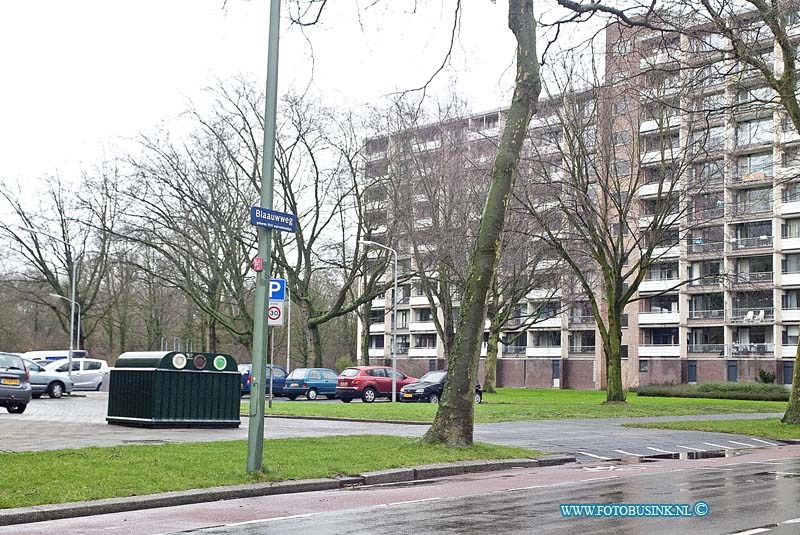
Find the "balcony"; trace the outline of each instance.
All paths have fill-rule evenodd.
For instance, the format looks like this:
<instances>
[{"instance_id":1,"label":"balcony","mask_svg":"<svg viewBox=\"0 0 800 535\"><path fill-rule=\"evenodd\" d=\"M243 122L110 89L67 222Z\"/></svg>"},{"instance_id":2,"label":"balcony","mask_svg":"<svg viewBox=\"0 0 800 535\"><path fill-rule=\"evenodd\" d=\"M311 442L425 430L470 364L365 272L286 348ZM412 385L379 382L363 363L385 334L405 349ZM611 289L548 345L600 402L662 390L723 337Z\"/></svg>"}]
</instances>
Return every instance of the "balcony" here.
<instances>
[{"instance_id":1,"label":"balcony","mask_svg":"<svg viewBox=\"0 0 800 535\"><path fill-rule=\"evenodd\" d=\"M595 351L595 346L570 346L568 349L568 353L571 355L594 355Z\"/></svg>"},{"instance_id":2,"label":"balcony","mask_svg":"<svg viewBox=\"0 0 800 535\"><path fill-rule=\"evenodd\" d=\"M679 312L646 311L641 311L639 314L639 324L642 325L665 324L676 324L680 322Z\"/></svg>"},{"instance_id":3,"label":"balcony","mask_svg":"<svg viewBox=\"0 0 800 535\"><path fill-rule=\"evenodd\" d=\"M594 327L596 322L593 315L571 315L569 318L569 323L570 327L574 327L589 326Z\"/></svg>"},{"instance_id":4,"label":"balcony","mask_svg":"<svg viewBox=\"0 0 800 535\"><path fill-rule=\"evenodd\" d=\"M674 192L680 188L679 184L672 185L672 184L666 182L662 183L659 181L658 181L640 186L639 191L639 196L642 198L646 198L650 197L654 198L658 196L660 186L662 194L664 194L672 189ZM643 159L642 164L646 163ZM660 157L660 153L656 153Z\"/></svg>"},{"instance_id":5,"label":"balcony","mask_svg":"<svg viewBox=\"0 0 800 535\"><path fill-rule=\"evenodd\" d=\"M397 354L400 355L408 355L410 346L407 344L398 344L397 350Z\"/></svg>"},{"instance_id":6,"label":"balcony","mask_svg":"<svg viewBox=\"0 0 800 535\"><path fill-rule=\"evenodd\" d=\"M372 300L371 307L375 309L385 309L386 305L386 299L384 298L377 298Z\"/></svg>"},{"instance_id":7,"label":"balcony","mask_svg":"<svg viewBox=\"0 0 800 535\"><path fill-rule=\"evenodd\" d=\"M646 279L640 283L639 290L641 292L664 292L678 287L681 281L678 279Z\"/></svg>"},{"instance_id":8,"label":"balcony","mask_svg":"<svg viewBox=\"0 0 800 535\"><path fill-rule=\"evenodd\" d=\"M785 322L788 321L800 321L800 308L792 308L784 307L781 312L781 320Z\"/></svg>"},{"instance_id":9,"label":"balcony","mask_svg":"<svg viewBox=\"0 0 800 535\"><path fill-rule=\"evenodd\" d=\"M502 351L502 355L517 356L525 355L528 348L526 346L510 345L508 346L503 346Z\"/></svg>"},{"instance_id":10,"label":"balcony","mask_svg":"<svg viewBox=\"0 0 800 535\"><path fill-rule=\"evenodd\" d=\"M764 235L763 236L743 238L731 238L731 247L732 251L750 250L767 248L771 249L773 246L773 237Z\"/></svg>"},{"instance_id":11,"label":"balcony","mask_svg":"<svg viewBox=\"0 0 800 535\"><path fill-rule=\"evenodd\" d=\"M688 213L688 218L689 222L697 224L700 223L711 222L722 218L724 214L724 207L716 207L703 210L696 210Z\"/></svg>"},{"instance_id":12,"label":"balcony","mask_svg":"<svg viewBox=\"0 0 800 535\"><path fill-rule=\"evenodd\" d=\"M760 184L771 183L773 179L771 172L769 174L762 171L745 174L731 176L731 184L741 186L748 186L756 184Z\"/></svg>"},{"instance_id":13,"label":"balcony","mask_svg":"<svg viewBox=\"0 0 800 535\"><path fill-rule=\"evenodd\" d=\"M688 245L688 254L721 254L724 249L724 242L717 242L705 241L701 239L694 240L689 240Z\"/></svg>"},{"instance_id":14,"label":"balcony","mask_svg":"<svg viewBox=\"0 0 800 535\"><path fill-rule=\"evenodd\" d=\"M409 323L409 327L410 331L417 332L435 332L435 325L433 321L413 321Z\"/></svg>"},{"instance_id":15,"label":"balcony","mask_svg":"<svg viewBox=\"0 0 800 535\"><path fill-rule=\"evenodd\" d=\"M673 246L657 247L652 248L652 256L654 259L671 258L680 256L680 247L677 245L671 245Z\"/></svg>"},{"instance_id":16,"label":"balcony","mask_svg":"<svg viewBox=\"0 0 800 535\"><path fill-rule=\"evenodd\" d=\"M674 345L639 345L639 357L680 357L680 346L676 344Z\"/></svg>"},{"instance_id":17,"label":"balcony","mask_svg":"<svg viewBox=\"0 0 800 535\"><path fill-rule=\"evenodd\" d=\"M437 357L437 347L414 347L408 349L408 357Z\"/></svg>"},{"instance_id":18,"label":"balcony","mask_svg":"<svg viewBox=\"0 0 800 535\"><path fill-rule=\"evenodd\" d=\"M782 358L795 358L797 349L797 345L782 345L780 349Z\"/></svg>"},{"instance_id":19,"label":"balcony","mask_svg":"<svg viewBox=\"0 0 800 535\"><path fill-rule=\"evenodd\" d=\"M709 275L698 278L689 282L687 289L690 291L707 291L711 287L719 287L723 283L725 276L721 274Z\"/></svg>"},{"instance_id":20,"label":"balcony","mask_svg":"<svg viewBox=\"0 0 800 535\"><path fill-rule=\"evenodd\" d=\"M706 322L707 323L719 323L725 320L725 310L690 310L688 313L688 320L694 323Z\"/></svg>"},{"instance_id":21,"label":"balcony","mask_svg":"<svg viewBox=\"0 0 800 535\"><path fill-rule=\"evenodd\" d=\"M649 132L664 129L671 129L680 125L681 121L681 116L671 116L664 119L651 119L645 120L640 123L640 133Z\"/></svg>"},{"instance_id":22,"label":"balcony","mask_svg":"<svg viewBox=\"0 0 800 535\"><path fill-rule=\"evenodd\" d=\"M751 202L735 203L731 205L731 214L733 218L740 219L748 219L754 217L762 217L767 214L771 214L773 210L773 204L770 200L769 202Z\"/></svg>"},{"instance_id":23,"label":"balcony","mask_svg":"<svg viewBox=\"0 0 800 535\"><path fill-rule=\"evenodd\" d=\"M385 352L384 348L370 348L369 347L368 352L370 358L382 358L385 356Z\"/></svg>"},{"instance_id":24,"label":"balcony","mask_svg":"<svg viewBox=\"0 0 800 535\"><path fill-rule=\"evenodd\" d=\"M426 295L414 295L409 298L410 306L430 306ZM434 299L435 303L439 300Z\"/></svg>"},{"instance_id":25,"label":"balcony","mask_svg":"<svg viewBox=\"0 0 800 535\"><path fill-rule=\"evenodd\" d=\"M789 250L800 249L800 236L786 236L781 238L781 250Z\"/></svg>"},{"instance_id":26,"label":"balcony","mask_svg":"<svg viewBox=\"0 0 800 535\"><path fill-rule=\"evenodd\" d=\"M525 356L530 357L561 357L561 346L556 346L554 347L530 347L526 348Z\"/></svg>"},{"instance_id":27,"label":"balcony","mask_svg":"<svg viewBox=\"0 0 800 535\"><path fill-rule=\"evenodd\" d=\"M729 323L737 323L746 324L770 322L774 321L774 308L733 308L728 319Z\"/></svg>"},{"instance_id":28,"label":"balcony","mask_svg":"<svg viewBox=\"0 0 800 535\"><path fill-rule=\"evenodd\" d=\"M369 332L372 333L384 333L386 329L385 323L383 321L379 322L370 322L369 328Z\"/></svg>"},{"instance_id":29,"label":"balcony","mask_svg":"<svg viewBox=\"0 0 800 535\"><path fill-rule=\"evenodd\" d=\"M744 344L734 343L731 347L731 356L735 357L740 356L773 356L775 347L773 343L750 343Z\"/></svg>"},{"instance_id":30,"label":"balcony","mask_svg":"<svg viewBox=\"0 0 800 535\"><path fill-rule=\"evenodd\" d=\"M536 320L531 324L531 328L560 328L562 324L562 319L560 315L552 316L548 316L544 315Z\"/></svg>"},{"instance_id":31,"label":"balcony","mask_svg":"<svg viewBox=\"0 0 800 535\"><path fill-rule=\"evenodd\" d=\"M732 283L736 286L749 285L771 285L773 281L773 271L768 272L756 272L740 273L734 274Z\"/></svg>"},{"instance_id":32,"label":"balcony","mask_svg":"<svg viewBox=\"0 0 800 535\"><path fill-rule=\"evenodd\" d=\"M724 344L688 344L688 353L702 353L720 355L724 354Z\"/></svg>"}]
</instances>

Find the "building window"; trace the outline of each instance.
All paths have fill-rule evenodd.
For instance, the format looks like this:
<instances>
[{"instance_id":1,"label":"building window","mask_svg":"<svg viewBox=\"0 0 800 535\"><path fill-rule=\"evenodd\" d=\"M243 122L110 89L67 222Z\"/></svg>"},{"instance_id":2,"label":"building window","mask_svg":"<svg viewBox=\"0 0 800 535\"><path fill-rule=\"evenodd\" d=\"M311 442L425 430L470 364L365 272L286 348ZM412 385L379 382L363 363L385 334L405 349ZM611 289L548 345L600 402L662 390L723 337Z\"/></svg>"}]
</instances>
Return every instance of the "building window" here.
<instances>
[{"instance_id":1,"label":"building window","mask_svg":"<svg viewBox=\"0 0 800 535\"><path fill-rule=\"evenodd\" d=\"M436 334L416 334L415 337L415 348L426 348L430 349L432 348L436 348L437 344L437 338Z\"/></svg>"},{"instance_id":2,"label":"building window","mask_svg":"<svg viewBox=\"0 0 800 535\"><path fill-rule=\"evenodd\" d=\"M369 340L369 349L380 349L384 348L384 335L370 335Z\"/></svg>"},{"instance_id":3,"label":"building window","mask_svg":"<svg viewBox=\"0 0 800 535\"><path fill-rule=\"evenodd\" d=\"M648 372L649 370L649 360L641 360L640 358L639 363L639 371L642 372Z\"/></svg>"},{"instance_id":4,"label":"building window","mask_svg":"<svg viewBox=\"0 0 800 535\"><path fill-rule=\"evenodd\" d=\"M416 321L421 322L425 322L432 321L432 313L431 308L421 308L415 310Z\"/></svg>"}]
</instances>

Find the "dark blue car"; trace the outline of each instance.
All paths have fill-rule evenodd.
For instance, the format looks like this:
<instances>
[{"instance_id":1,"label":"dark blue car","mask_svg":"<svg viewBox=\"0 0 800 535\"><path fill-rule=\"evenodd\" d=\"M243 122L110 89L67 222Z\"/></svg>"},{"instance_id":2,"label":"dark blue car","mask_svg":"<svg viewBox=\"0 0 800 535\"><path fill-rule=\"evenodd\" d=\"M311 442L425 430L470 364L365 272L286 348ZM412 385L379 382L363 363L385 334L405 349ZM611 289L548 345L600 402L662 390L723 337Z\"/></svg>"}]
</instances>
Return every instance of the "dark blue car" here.
<instances>
[{"instance_id":1,"label":"dark blue car","mask_svg":"<svg viewBox=\"0 0 800 535\"><path fill-rule=\"evenodd\" d=\"M285 370L281 367L276 365L267 365L267 370L265 388L267 396L269 391L269 372L271 366L273 375L273 396L280 396L285 395L284 387L287 374ZM241 388L240 395L249 395L251 388L251 376L252 364L242 364L238 366L241 376Z\"/></svg>"},{"instance_id":2,"label":"dark blue car","mask_svg":"<svg viewBox=\"0 0 800 535\"><path fill-rule=\"evenodd\" d=\"M320 395L324 395L331 399L335 398L338 374L334 370L325 368L296 368L287 376L284 388L284 392L290 400L295 400L298 396L303 395L309 400L315 400Z\"/></svg>"}]
</instances>

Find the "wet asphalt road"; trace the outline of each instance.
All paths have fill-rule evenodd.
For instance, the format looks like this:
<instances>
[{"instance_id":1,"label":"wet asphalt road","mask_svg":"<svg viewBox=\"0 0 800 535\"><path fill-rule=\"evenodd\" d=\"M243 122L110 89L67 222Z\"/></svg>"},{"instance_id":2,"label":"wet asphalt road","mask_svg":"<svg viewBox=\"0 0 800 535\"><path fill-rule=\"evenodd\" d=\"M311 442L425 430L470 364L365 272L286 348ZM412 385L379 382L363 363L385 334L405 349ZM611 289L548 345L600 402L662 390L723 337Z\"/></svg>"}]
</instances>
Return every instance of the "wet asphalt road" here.
<instances>
[{"instance_id":1,"label":"wet asphalt road","mask_svg":"<svg viewBox=\"0 0 800 535\"><path fill-rule=\"evenodd\" d=\"M446 498L387 505L232 526L226 526L190 532L205 534L245 535L292 533L328 535L332 533L364 534L386 533L403 534L459 534L472 533L513 534L522 533L619 535L678 533L682 535L701 534L762 533L766 534L800 534L800 459L779 462L773 461L768 464L742 464L726 467L684 470L647 477L615 478L567 486L555 485L545 488L530 488L453 498ZM615 504L638 503L694 503L700 500L709 503L709 514L704 517L678 518L562 518L558 505L565 503Z\"/></svg>"}]
</instances>

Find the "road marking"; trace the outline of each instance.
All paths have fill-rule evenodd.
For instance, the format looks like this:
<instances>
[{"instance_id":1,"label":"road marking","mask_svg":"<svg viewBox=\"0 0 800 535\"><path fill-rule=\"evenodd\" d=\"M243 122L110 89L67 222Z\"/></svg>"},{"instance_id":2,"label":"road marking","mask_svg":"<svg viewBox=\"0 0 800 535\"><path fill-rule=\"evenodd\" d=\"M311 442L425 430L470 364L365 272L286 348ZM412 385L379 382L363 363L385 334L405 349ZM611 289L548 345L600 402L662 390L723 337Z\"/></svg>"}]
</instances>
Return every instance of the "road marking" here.
<instances>
[{"instance_id":1,"label":"road marking","mask_svg":"<svg viewBox=\"0 0 800 535\"><path fill-rule=\"evenodd\" d=\"M754 535L765 532L770 531L770 528L757 528L749 530L738 532L731 534L732 535Z\"/></svg>"},{"instance_id":2,"label":"road marking","mask_svg":"<svg viewBox=\"0 0 800 535\"><path fill-rule=\"evenodd\" d=\"M643 455L635 453L628 452L624 450L614 449L616 450L611 450L625 455L626 455L638 457L642 457Z\"/></svg>"},{"instance_id":3,"label":"road marking","mask_svg":"<svg viewBox=\"0 0 800 535\"><path fill-rule=\"evenodd\" d=\"M749 461L745 464L762 464L776 466L781 466L785 463L774 462L764 461Z\"/></svg>"},{"instance_id":4,"label":"road marking","mask_svg":"<svg viewBox=\"0 0 800 535\"><path fill-rule=\"evenodd\" d=\"M441 500L443 498L439 497L434 497L430 498L405 501L389 503L385 505L390 506L403 505L406 504L417 503L433 501Z\"/></svg>"},{"instance_id":5,"label":"road marking","mask_svg":"<svg viewBox=\"0 0 800 535\"><path fill-rule=\"evenodd\" d=\"M284 520L291 519L303 518L317 515L321 514L318 512L316 513L309 513L269 518L252 520L229 524L224 525L227 526L240 526L259 523L264 522L271 522Z\"/></svg>"},{"instance_id":6,"label":"road marking","mask_svg":"<svg viewBox=\"0 0 800 535\"><path fill-rule=\"evenodd\" d=\"M780 523L781 524L791 524L800 523L800 518L795 518L793 519L787 520Z\"/></svg>"},{"instance_id":7,"label":"road marking","mask_svg":"<svg viewBox=\"0 0 800 535\"><path fill-rule=\"evenodd\" d=\"M618 478L621 476L604 476L606 477L601 477L585 479L584 479L580 481L587 482L596 481L612 479Z\"/></svg>"},{"instance_id":8,"label":"road marking","mask_svg":"<svg viewBox=\"0 0 800 535\"><path fill-rule=\"evenodd\" d=\"M579 451L576 452L576 453L587 456L602 460L609 460L610 458L597 455L585 452Z\"/></svg>"},{"instance_id":9,"label":"road marking","mask_svg":"<svg viewBox=\"0 0 800 535\"><path fill-rule=\"evenodd\" d=\"M677 454L677 452L669 451L657 448L652 447L648 447L646 448L654 451L663 453L668 454Z\"/></svg>"},{"instance_id":10,"label":"road marking","mask_svg":"<svg viewBox=\"0 0 800 535\"><path fill-rule=\"evenodd\" d=\"M755 448L756 447L760 447L758 446L732 440L728 440L728 442L739 445L749 447Z\"/></svg>"},{"instance_id":11,"label":"road marking","mask_svg":"<svg viewBox=\"0 0 800 535\"><path fill-rule=\"evenodd\" d=\"M675 447L681 448L692 451L699 452L705 452L708 450L699 448L692 447L686 446L678 445Z\"/></svg>"},{"instance_id":12,"label":"road marking","mask_svg":"<svg viewBox=\"0 0 800 535\"><path fill-rule=\"evenodd\" d=\"M714 447L724 449L736 449L729 446L720 445L711 443L703 443L704 445L708 445Z\"/></svg>"},{"instance_id":13,"label":"road marking","mask_svg":"<svg viewBox=\"0 0 800 535\"><path fill-rule=\"evenodd\" d=\"M777 444L757 438L753 437L752 437L749 439L755 441L759 442L772 446L777 446Z\"/></svg>"},{"instance_id":14,"label":"road marking","mask_svg":"<svg viewBox=\"0 0 800 535\"><path fill-rule=\"evenodd\" d=\"M777 472L773 472L777 475L785 475L796 476L800 476L800 473L794 472L781 472L775 471Z\"/></svg>"}]
</instances>

